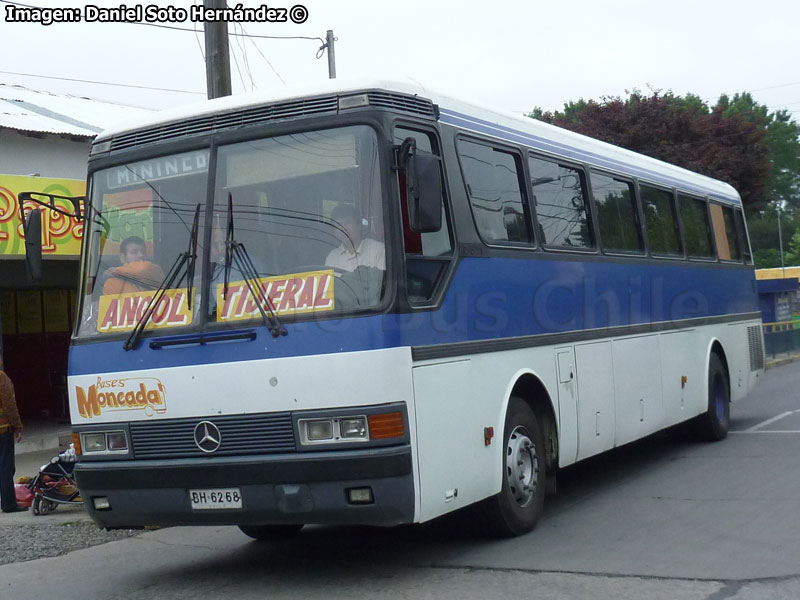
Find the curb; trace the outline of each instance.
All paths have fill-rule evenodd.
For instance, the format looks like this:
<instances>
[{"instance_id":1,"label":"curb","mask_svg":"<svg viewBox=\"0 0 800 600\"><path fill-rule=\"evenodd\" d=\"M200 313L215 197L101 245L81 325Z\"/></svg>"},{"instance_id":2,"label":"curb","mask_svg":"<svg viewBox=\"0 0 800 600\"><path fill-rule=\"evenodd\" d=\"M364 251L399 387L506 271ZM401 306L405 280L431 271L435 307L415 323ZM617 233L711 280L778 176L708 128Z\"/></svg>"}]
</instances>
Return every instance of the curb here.
<instances>
[{"instance_id":1,"label":"curb","mask_svg":"<svg viewBox=\"0 0 800 600\"><path fill-rule=\"evenodd\" d=\"M766 369L769 369L781 366L795 362L800 361L800 354L796 354L778 359L770 360L766 361Z\"/></svg>"}]
</instances>

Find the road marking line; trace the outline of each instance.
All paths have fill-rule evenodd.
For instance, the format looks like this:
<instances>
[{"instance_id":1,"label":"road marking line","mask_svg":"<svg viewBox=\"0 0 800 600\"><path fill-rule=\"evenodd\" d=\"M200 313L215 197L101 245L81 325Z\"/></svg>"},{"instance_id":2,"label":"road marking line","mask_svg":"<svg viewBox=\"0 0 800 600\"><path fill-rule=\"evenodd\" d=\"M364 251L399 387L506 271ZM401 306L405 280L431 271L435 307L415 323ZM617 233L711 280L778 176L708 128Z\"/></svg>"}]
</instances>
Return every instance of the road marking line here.
<instances>
[{"instance_id":1,"label":"road marking line","mask_svg":"<svg viewBox=\"0 0 800 600\"><path fill-rule=\"evenodd\" d=\"M743 431L747 432L753 432L784 418L800 411L797 410L785 412L781 414L766 420Z\"/></svg>"}]
</instances>

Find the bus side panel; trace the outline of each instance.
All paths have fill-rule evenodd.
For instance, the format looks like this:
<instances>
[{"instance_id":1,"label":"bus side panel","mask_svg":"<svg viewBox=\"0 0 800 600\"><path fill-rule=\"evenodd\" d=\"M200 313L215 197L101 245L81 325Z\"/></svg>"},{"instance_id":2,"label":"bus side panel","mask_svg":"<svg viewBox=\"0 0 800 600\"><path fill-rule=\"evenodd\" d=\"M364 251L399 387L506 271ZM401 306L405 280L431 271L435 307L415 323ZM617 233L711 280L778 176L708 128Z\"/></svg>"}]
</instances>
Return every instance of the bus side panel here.
<instances>
[{"instance_id":1,"label":"bus side panel","mask_svg":"<svg viewBox=\"0 0 800 600\"><path fill-rule=\"evenodd\" d=\"M420 489L419 520L424 521L472 503L486 496L487 474L491 472L492 452L483 445L481 423L487 423L484 414L490 403L482 403L471 391L470 381L472 366L469 359L413 367L413 380L415 396L418 468Z\"/></svg>"},{"instance_id":2,"label":"bus side panel","mask_svg":"<svg viewBox=\"0 0 800 600\"><path fill-rule=\"evenodd\" d=\"M706 410L706 395L707 379L705 370L707 361L706 352L706 344L699 343L703 334L695 329L664 333L660 337L662 368L662 392L664 401L665 417L664 427L668 427L687 420Z\"/></svg>"},{"instance_id":3,"label":"bus side panel","mask_svg":"<svg viewBox=\"0 0 800 600\"><path fill-rule=\"evenodd\" d=\"M579 388L578 461L614 447L615 437L615 388L611 341L604 341L596 343L578 345L575 350L577 360ZM560 457L560 465L565 466L571 462L567 462L565 457ZM562 429L561 437L570 434Z\"/></svg>"},{"instance_id":4,"label":"bus side panel","mask_svg":"<svg viewBox=\"0 0 800 600\"><path fill-rule=\"evenodd\" d=\"M751 373L750 368L750 355L748 343L748 328L753 323L734 323L727 326L725 331L720 334L729 370L731 401L737 401L744 398L752 387L750 379L757 380L755 372Z\"/></svg>"},{"instance_id":5,"label":"bus side panel","mask_svg":"<svg viewBox=\"0 0 800 600\"><path fill-rule=\"evenodd\" d=\"M419 521L423 522L496 494L500 491L502 482L502 461L505 415L510 395L521 374L528 373L540 379L551 398L557 398L554 352L553 346L472 355L468 358L458 358L414 364L413 377L416 417L417 448L420 494ZM485 430L491 426L495 432L489 444L485 444ZM557 419L559 414L557 405L552 407ZM547 399L527 398L526 400L547 401Z\"/></svg>"},{"instance_id":6,"label":"bus side panel","mask_svg":"<svg viewBox=\"0 0 800 600\"><path fill-rule=\"evenodd\" d=\"M661 429L664 422L664 410L661 385L661 362L658 334L612 341L612 346L615 392L615 407L616 421L615 442L617 446L625 444Z\"/></svg>"}]
</instances>

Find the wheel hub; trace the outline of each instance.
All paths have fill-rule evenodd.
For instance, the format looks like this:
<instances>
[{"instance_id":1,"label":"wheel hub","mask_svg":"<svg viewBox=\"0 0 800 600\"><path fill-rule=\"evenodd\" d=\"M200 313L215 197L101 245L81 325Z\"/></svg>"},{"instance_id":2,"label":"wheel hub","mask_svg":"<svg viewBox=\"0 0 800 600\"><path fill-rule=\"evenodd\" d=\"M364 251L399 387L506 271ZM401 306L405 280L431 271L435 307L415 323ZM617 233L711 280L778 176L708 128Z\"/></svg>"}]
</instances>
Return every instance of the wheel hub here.
<instances>
[{"instance_id":1,"label":"wheel hub","mask_svg":"<svg viewBox=\"0 0 800 600\"><path fill-rule=\"evenodd\" d=\"M509 489L514 499L520 507L525 507L532 501L536 487L538 484L539 468L537 450L526 429L518 425L512 432L509 438L506 453L506 472Z\"/></svg>"}]
</instances>

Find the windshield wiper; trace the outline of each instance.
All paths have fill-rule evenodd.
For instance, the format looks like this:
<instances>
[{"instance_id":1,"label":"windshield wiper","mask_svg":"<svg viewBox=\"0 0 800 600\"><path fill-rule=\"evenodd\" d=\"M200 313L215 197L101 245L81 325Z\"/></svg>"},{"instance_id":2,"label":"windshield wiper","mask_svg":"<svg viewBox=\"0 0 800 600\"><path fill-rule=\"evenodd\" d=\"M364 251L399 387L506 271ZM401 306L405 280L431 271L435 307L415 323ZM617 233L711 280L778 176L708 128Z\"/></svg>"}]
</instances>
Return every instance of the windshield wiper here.
<instances>
[{"instance_id":1,"label":"windshield wiper","mask_svg":"<svg viewBox=\"0 0 800 600\"><path fill-rule=\"evenodd\" d=\"M191 299L196 259L197 240L199 225L199 216L200 204L196 207L193 225L190 234L188 250L179 254L168 272L154 293L152 298L145 311L137 321L130 335L123 345L123 349L127 351L136 348L139 339L157 306L168 289L173 287L176 279L186 264L187 268L177 283L179 287L185 277L188 276L188 295L187 300L189 309L191 309Z\"/></svg>"},{"instance_id":2,"label":"windshield wiper","mask_svg":"<svg viewBox=\"0 0 800 600\"><path fill-rule=\"evenodd\" d=\"M258 281L259 277L258 272L244 245L235 239L234 228L232 194L228 194L228 215L226 231L224 276L223 291L223 298L227 298L231 265L235 262L238 269L244 277L248 289L255 300L264 322L273 337L286 336L289 331L281 324L274 307L271 301ZM269 311L269 316L264 307Z\"/></svg>"},{"instance_id":3,"label":"windshield wiper","mask_svg":"<svg viewBox=\"0 0 800 600\"><path fill-rule=\"evenodd\" d=\"M188 308L191 312L192 307L193 289L195 271L197 255L198 234L199 226L200 202L196 206L187 254L187 298Z\"/></svg>"}]
</instances>

